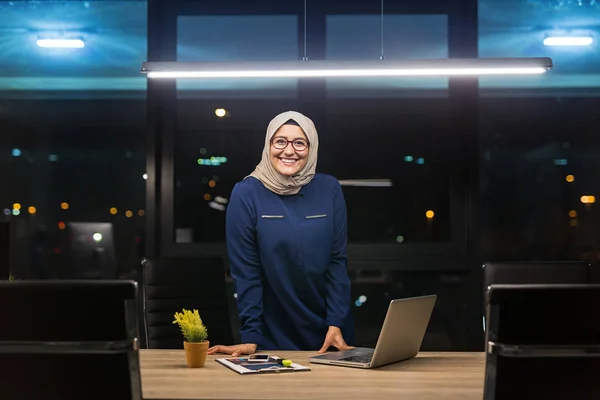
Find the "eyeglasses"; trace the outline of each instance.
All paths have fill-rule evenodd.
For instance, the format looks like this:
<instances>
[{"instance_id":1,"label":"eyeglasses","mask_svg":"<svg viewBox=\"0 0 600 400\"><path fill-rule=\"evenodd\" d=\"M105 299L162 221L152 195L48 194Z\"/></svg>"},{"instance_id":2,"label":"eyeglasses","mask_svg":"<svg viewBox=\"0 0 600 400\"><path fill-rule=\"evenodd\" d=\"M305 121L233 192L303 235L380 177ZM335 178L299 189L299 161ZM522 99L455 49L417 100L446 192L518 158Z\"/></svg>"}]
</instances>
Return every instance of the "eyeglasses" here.
<instances>
[{"instance_id":1,"label":"eyeglasses","mask_svg":"<svg viewBox=\"0 0 600 400\"><path fill-rule=\"evenodd\" d=\"M292 141L288 140L284 138L275 138L270 141L275 149L282 150L287 147L290 142L293 148L297 151L303 151L307 149L309 144L306 140L302 139L296 139Z\"/></svg>"}]
</instances>

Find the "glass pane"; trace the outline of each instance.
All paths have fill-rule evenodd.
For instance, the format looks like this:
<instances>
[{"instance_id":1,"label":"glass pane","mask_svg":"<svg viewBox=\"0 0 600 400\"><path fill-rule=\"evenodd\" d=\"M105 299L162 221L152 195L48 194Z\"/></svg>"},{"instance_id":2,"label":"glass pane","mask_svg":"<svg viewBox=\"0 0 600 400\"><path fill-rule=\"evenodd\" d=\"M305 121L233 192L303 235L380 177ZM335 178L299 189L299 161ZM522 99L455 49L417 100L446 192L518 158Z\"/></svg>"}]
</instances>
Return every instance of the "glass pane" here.
<instances>
[{"instance_id":1,"label":"glass pane","mask_svg":"<svg viewBox=\"0 0 600 400\"><path fill-rule=\"evenodd\" d=\"M348 208L349 240L355 242L405 243L450 241L450 179L447 152L451 130L446 99L414 99L406 100L370 99L367 104L366 100L328 98L327 103L327 123L322 132L326 133L320 152L319 169L342 180Z\"/></svg>"},{"instance_id":2,"label":"glass pane","mask_svg":"<svg viewBox=\"0 0 600 400\"><path fill-rule=\"evenodd\" d=\"M572 99L520 99L488 98L481 102L482 161L481 176L482 231L481 246L485 258L491 260L545 260L598 259L600 238L598 227L600 220L597 203L600 199L600 146L597 139L598 126L597 111L600 107L600 98Z\"/></svg>"},{"instance_id":3,"label":"glass pane","mask_svg":"<svg viewBox=\"0 0 600 400\"><path fill-rule=\"evenodd\" d=\"M147 46L147 1L0 1L0 63L3 67L0 71L0 90L3 96L17 96L17 91L62 91L63 97L69 94L65 91L86 91L88 97L100 91L134 92L145 96L146 78L140 74L141 64L146 60ZM76 46L63 48L54 46Z\"/></svg>"},{"instance_id":4,"label":"glass pane","mask_svg":"<svg viewBox=\"0 0 600 400\"><path fill-rule=\"evenodd\" d=\"M444 154L447 150L443 135L447 129L448 118L445 100L410 101L405 104L378 102L373 109L364 109L360 101L346 102L328 100L328 118L326 126L318 127L321 137L318 171L332 174L343 181L349 216L349 240L397 243L444 241L450 240L449 202L450 179ZM256 100L250 104L243 101L229 102L228 111L230 117L221 119L214 114L214 106L207 101L179 101L179 129L176 152L175 224L180 241L220 242L224 240L224 211L233 185L251 172L260 159L267 123L278 113L296 107L295 101ZM419 136L406 131L408 122L417 109L431 116L419 125ZM399 120L404 121L404 129L396 127ZM369 133L375 140L365 140ZM404 110L401 114L396 111L397 107ZM372 180L384 178L384 183Z\"/></svg>"},{"instance_id":5,"label":"glass pane","mask_svg":"<svg viewBox=\"0 0 600 400\"><path fill-rule=\"evenodd\" d=\"M10 272L18 279L68 279L137 278L134 269L143 253L145 218L145 78L139 72L141 64L146 58L147 5L146 1L0 1L0 123L2 138L0 145L0 168L3 178L0 193L0 230L10 230ZM58 39L62 35L80 35L84 48L39 47L36 41L41 37ZM0 253L6 254L6 237L0 233ZM133 93L137 94L131 99L123 99ZM109 99L99 99L101 93Z\"/></svg>"},{"instance_id":6,"label":"glass pane","mask_svg":"<svg viewBox=\"0 0 600 400\"><path fill-rule=\"evenodd\" d=\"M234 185L252 172L261 157L267 125L274 116L284 111L296 109L296 99L279 99L275 100L257 99L248 101L244 100L226 102L227 116L223 118L216 116L214 102L202 100L179 100L178 105L178 128L175 152L175 173L176 177L175 194L175 241L180 243L199 242L225 242L225 212L229 197Z\"/></svg>"},{"instance_id":7,"label":"glass pane","mask_svg":"<svg viewBox=\"0 0 600 400\"><path fill-rule=\"evenodd\" d=\"M0 102L0 122L3 127L4 143L1 147L0 168L4 171L3 188L0 192L1 218L11 224L13 247L11 257L13 272L19 279L36 278L42 279L103 278L128 277L137 262L135 258L142 255L145 218L145 156L144 105L142 100L131 102L116 100L101 102L97 100L76 100L68 101L36 100L16 101Z\"/></svg>"},{"instance_id":8,"label":"glass pane","mask_svg":"<svg viewBox=\"0 0 600 400\"><path fill-rule=\"evenodd\" d=\"M357 98L357 86L333 86L329 80L323 116L309 115L317 124L321 142L318 171L332 174L343 182L349 214L349 239L353 242L404 243L450 241L450 177L446 152L451 123L449 118L447 97L418 98L409 95L410 89L394 88L395 98L386 95L386 89L370 85L371 96L368 100ZM182 88L184 80L179 80L178 120L175 161L175 241L180 243L199 242L224 242L224 213L232 186L251 172L259 161L268 122L281 111L298 109L297 97L276 89L266 96L269 87L254 89L235 87L234 92L243 95L227 97L213 87L209 90L195 88L197 95L181 97L190 90ZM244 26L260 26L269 25L264 17L243 16ZM228 51L233 55L219 54L220 59L235 60L242 59L232 44ZM230 17L215 17L212 26L223 26L221 18L231 22ZM286 40L291 44L299 42L295 29ZM241 30L231 38L247 35L246 30ZM447 55L444 32L444 49L438 51ZM392 51L392 55L404 54L397 49ZM357 79L354 84L362 85L363 79ZM209 81L203 81L203 85L214 85ZM344 58L342 51L335 57ZM386 179L383 183L372 179ZM198 85L197 81L185 85Z\"/></svg>"},{"instance_id":9,"label":"glass pane","mask_svg":"<svg viewBox=\"0 0 600 400\"><path fill-rule=\"evenodd\" d=\"M178 18L178 61L187 62L197 61L214 62L259 61L293 61L299 59L297 17L289 15L265 16L183 16ZM297 79L292 78L266 79L183 79L176 81L180 98L187 97L211 99L233 97L295 97L297 88Z\"/></svg>"},{"instance_id":10,"label":"glass pane","mask_svg":"<svg viewBox=\"0 0 600 400\"><path fill-rule=\"evenodd\" d=\"M488 89L481 94L493 95L502 93L502 89L536 89L536 95L541 94L540 89L550 93L559 93L563 95L587 93L597 93L600 88L600 54L598 50L600 34L600 2L584 0L578 1L525 1L479 0L479 57L552 57L555 67L546 74L539 76L483 77L479 79L480 88Z\"/></svg>"},{"instance_id":11,"label":"glass pane","mask_svg":"<svg viewBox=\"0 0 600 400\"><path fill-rule=\"evenodd\" d=\"M415 78L379 78L327 79L326 125L319 130L326 134L320 153L320 170L331 174L342 180L348 208L349 238L351 242L405 243L450 241L450 177L446 156L448 139L452 131L448 110L447 78L419 77ZM384 52L387 60L399 59L447 57L447 17L443 15L385 15L384 20ZM327 58L338 60L377 60L381 52L381 18L376 15L337 15L327 17Z\"/></svg>"},{"instance_id":12,"label":"glass pane","mask_svg":"<svg viewBox=\"0 0 600 400\"><path fill-rule=\"evenodd\" d=\"M383 15L383 43L382 39L382 21L379 15L333 15L327 17L326 59L331 60L379 60L383 50L385 60L448 58L447 31L447 15ZM374 77L372 78L343 78L329 79L327 83L329 96L346 97L402 97L420 95L447 95L448 79L443 77L400 77L396 78L384 77Z\"/></svg>"},{"instance_id":13,"label":"glass pane","mask_svg":"<svg viewBox=\"0 0 600 400\"><path fill-rule=\"evenodd\" d=\"M178 99L177 133L175 147L175 181L174 240L179 243L200 242L225 242L225 210L233 185L252 172L261 157L267 125L273 117L284 111L297 109L297 79L257 79L195 80L181 79L177 81ZM223 16L179 17L178 59L184 61L281 61L298 59L297 16L274 15L270 16Z\"/></svg>"}]
</instances>

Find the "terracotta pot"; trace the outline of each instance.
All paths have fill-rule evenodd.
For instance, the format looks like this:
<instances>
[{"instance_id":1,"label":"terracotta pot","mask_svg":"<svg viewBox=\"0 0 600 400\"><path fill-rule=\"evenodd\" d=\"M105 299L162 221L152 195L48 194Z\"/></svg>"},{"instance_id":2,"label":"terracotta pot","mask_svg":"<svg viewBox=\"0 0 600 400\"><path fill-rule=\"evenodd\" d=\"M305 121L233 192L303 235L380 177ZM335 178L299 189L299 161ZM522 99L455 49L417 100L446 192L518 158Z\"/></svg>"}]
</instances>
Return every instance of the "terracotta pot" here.
<instances>
[{"instance_id":1,"label":"terracotta pot","mask_svg":"<svg viewBox=\"0 0 600 400\"><path fill-rule=\"evenodd\" d=\"M209 341L206 341L197 343L184 341L184 346L188 367L193 368L200 368L204 367L208 348L209 348Z\"/></svg>"}]
</instances>

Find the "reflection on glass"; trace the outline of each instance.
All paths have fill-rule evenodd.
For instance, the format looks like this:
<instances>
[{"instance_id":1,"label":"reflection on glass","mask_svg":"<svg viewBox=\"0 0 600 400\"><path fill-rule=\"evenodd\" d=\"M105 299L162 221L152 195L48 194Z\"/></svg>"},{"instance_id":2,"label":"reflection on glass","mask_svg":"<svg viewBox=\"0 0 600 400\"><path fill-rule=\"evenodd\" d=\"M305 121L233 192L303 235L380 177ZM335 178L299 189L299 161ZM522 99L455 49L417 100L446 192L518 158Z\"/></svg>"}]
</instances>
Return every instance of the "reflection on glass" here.
<instances>
[{"instance_id":1,"label":"reflection on glass","mask_svg":"<svg viewBox=\"0 0 600 400\"><path fill-rule=\"evenodd\" d=\"M287 15L269 15L265 16L182 16L178 18L177 60L184 62L198 61L213 62L252 61L290 61L299 60L297 16ZM266 79L178 79L177 84L179 98L220 98L234 96L238 98L246 96L253 97L295 97L297 88L297 78L268 78ZM217 108L214 113L219 117L227 116L225 109Z\"/></svg>"},{"instance_id":2,"label":"reflection on glass","mask_svg":"<svg viewBox=\"0 0 600 400\"><path fill-rule=\"evenodd\" d=\"M126 276L133 267L129 265L140 242L134 242L133 235L138 236L146 223L142 213L135 216L126 207L144 208L145 198L145 181L139 178L145 167L144 147L133 146L134 141L143 142L143 131L102 126L106 122L93 113L107 109L102 104L77 101L93 112L86 118L86 127L77 126L82 122L74 122L72 109L77 109L73 103L28 100L23 104L3 103L0 108L5 107L11 112L4 134L9 145L18 143L25 157L14 157L6 152L0 159L0 169L7 171L0 194L0 206L4 211L1 220L9 221L15 232L11 253L13 272L18 279L69 279L83 275L109 277ZM105 253L81 255L69 246L68 236L73 223L109 223L114 229L117 248L116 258L96 263L96 256L103 258ZM93 230L87 239L104 243L107 237L103 231ZM130 113L129 118L143 122L141 115ZM51 152L59 155L58 161L51 161L48 156ZM75 126L65 127L60 119L69 120ZM123 155L132 148L136 149L130 159ZM85 265L76 265L83 257L90 261ZM118 213L115 205L122 205L124 213ZM24 115L19 112L19 106L28 110Z\"/></svg>"},{"instance_id":3,"label":"reflection on glass","mask_svg":"<svg viewBox=\"0 0 600 400\"><path fill-rule=\"evenodd\" d=\"M448 58L447 31L447 15L383 15L383 43L381 33L381 17L376 15L333 15L327 17L326 58L330 60L379 60L383 53L385 60L421 59ZM327 80L328 95L334 97L390 97L424 95L446 95L449 80L444 77L399 77L389 78L365 77L367 78L336 78Z\"/></svg>"},{"instance_id":4,"label":"reflection on glass","mask_svg":"<svg viewBox=\"0 0 600 400\"><path fill-rule=\"evenodd\" d=\"M326 80L327 92L296 93L297 80L282 84L272 81L246 80L244 84L232 80L206 81L178 80L177 131L175 147L174 218L174 242L223 243L225 236L225 214L233 185L251 173L260 160L268 121L281 112L295 109L305 113L315 121L320 137L318 172L330 173L341 181L347 202L350 242L382 243L394 246L412 243L446 242L451 240L450 205L450 170L448 166L447 146L451 136L452 124L447 112L447 79L428 78L416 84L394 79L384 81L357 79L351 81L334 79ZM295 16L203 16L179 18L178 59L182 61L229 61L298 60L297 20ZM447 16L423 16L386 16L386 59L447 57ZM379 18L375 16L330 16L327 20L327 59L377 59L380 55ZM324 104L313 112L299 109L299 104ZM435 210L435 218L424 218L428 210Z\"/></svg>"},{"instance_id":5,"label":"reflection on glass","mask_svg":"<svg viewBox=\"0 0 600 400\"><path fill-rule=\"evenodd\" d=\"M127 218L124 211L145 208L145 181L139 178L145 173L144 124L146 78L139 73L141 63L147 59L147 1L133 0L82 1L0 1L0 124L4 141L0 148L0 170L5 171L0 198L1 220L9 222L14 233L11 237L11 273L18 279L69 279L80 277L134 278L132 270L143 253L145 220L141 214ZM82 238L88 244L95 244L93 252L69 247L74 232L81 223L94 223L95 227ZM116 246L114 254L104 245L110 241ZM111 226L111 235L101 227Z\"/></svg>"},{"instance_id":6,"label":"reflection on glass","mask_svg":"<svg viewBox=\"0 0 600 400\"><path fill-rule=\"evenodd\" d=\"M499 94L499 89L553 89L552 93L561 89L570 89L569 93L562 90L561 94L575 93L573 89L589 91L600 88L600 53L598 49L599 41L594 39L600 36L600 1L535 1L507 2L503 0L479 0L479 57L552 57L555 66L549 73L538 76L520 77L516 76L492 77L483 77L479 79L480 88L496 90L485 90L481 93L490 95Z\"/></svg>"},{"instance_id":7,"label":"reflection on glass","mask_svg":"<svg viewBox=\"0 0 600 400\"><path fill-rule=\"evenodd\" d=\"M3 67L0 73L0 91L6 91L3 96L14 96L16 91L88 91L87 96L93 96L95 91L133 91L143 95L146 88L146 78L138 72L147 55L147 1L0 1L0 63Z\"/></svg>"},{"instance_id":8,"label":"reflection on glass","mask_svg":"<svg viewBox=\"0 0 600 400\"><path fill-rule=\"evenodd\" d=\"M297 108L297 79L222 79L212 80L182 79L177 81L178 112L176 141L175 145L174 234L176 243L201 242L224 242L225 213L231 191L235 184L249 174L260 160L267 123L278 113ZM183 16L178 18L178 61L288 61L299 59L297 15L240 16Z\"/></svg>"},{"instance_id":9,"label":"reflection on glass","mask_svg":"<svg viewBox=\"0 0 600 400\"><path fill-rule=\"evenodd\" d=\"M174 229L177 243L199 242L206 243L223 243L225 238L225 213L233 186L251 172L260 160L264 142L264 137L269 121L280 112L297 109L296 99L267 100L267 99L227 101L227 110L234 110L228 118L217 118L214 113L214 102L209 100L178 100L178 131L176 136L175 157L175 186Z\"/></svg>"},{"instance_id":10,"label":"reflection on glass","mask_svg":"<svg viewBox=\"0 0 600 400\"><path fill-rule=\"evenodd\" d=\"M503 98L492 97L482 99L480 106L480 127L482 148L481 183L482 231L480 243L486 259L547 260L595 259L600 257L599 215L594 201L600 190L597 177L600 171L600 149L594 133L597 129L596 111L600 106L598 98L571 98L558 101L554 98Z\"/></svg>"},{"instance_id":11,"label":"reflection on glass","mask_svg":"<svg viewBox=\"0 0 600 400\"><path fill-rule=\"evenodd\" d=\"M317 126L321 136L317 171L334 175L342 184L348 208L349 238L350 242L373 242L393 244L423 242L441 242L450 240L450 180L446 147L450 139L446 100L436 99L415 104L413 100L401 103L397 101L372 100L373 108L364 108L362 101L351 102L329 100L327 104L327 120ZM210 118L211 105L201 101L179 101L179 121L187 121L189 128L178 132L175 153L175 230L186 229L195 242L223 243L225 212L233 185L249 174L260 160L267 123L278 110L295 109L295 103L255 101L240 109L223 127ZM415 154L415 158L428 159L427 163L405 162L398 154L407 153ZM227 162L214 165L211 160L221 160L226 154ZM435 212L435 217L425 218L428 211Z\"/></svg>"},{"instance_id":12,"label":"reflection on glass","mask_svg":"<svg viewBox=\"0 0 600 400\"><path fill-rule=\"evenodd\" d=\"M445 150L451 136L446 99L405 100L369 99L368 108L363 100L339 100L329 99L326 125L320 130L327 132L320 151L319 170L336 176L342 183L348 210L348 230L349 240L354 242L405 243L450 241L450 180L448 159ZM426 164L412 162L414 157L432 160ZM425 217L427 210L435 210L435 217L429 220ZM401 156L406 153L415 154L409 158Z\"/></svg>"}]
</instances>

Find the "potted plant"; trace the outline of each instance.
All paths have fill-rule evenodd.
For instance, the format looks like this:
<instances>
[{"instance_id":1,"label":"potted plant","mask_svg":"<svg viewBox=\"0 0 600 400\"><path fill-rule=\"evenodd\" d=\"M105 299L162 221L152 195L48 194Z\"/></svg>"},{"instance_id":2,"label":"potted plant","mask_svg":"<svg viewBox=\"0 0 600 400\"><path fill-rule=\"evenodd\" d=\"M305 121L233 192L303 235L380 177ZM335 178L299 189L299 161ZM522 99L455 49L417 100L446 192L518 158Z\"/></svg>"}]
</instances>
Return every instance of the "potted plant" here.
<instances>
[{"instance_id":1,"label":"potted plant","mask_svg":"<svg viewBox=\"0 0 600 400\"><path fill-rule=\"evenodd\" d=\"M192 311L184 309L182 313L175 312L173 324L178 324L184 338L184 347L188 366L192 368L202 368L204 366L209 345L207 329L204 325L200 317L198 310L195 309Z\"/></svg>"}]
</instances>

